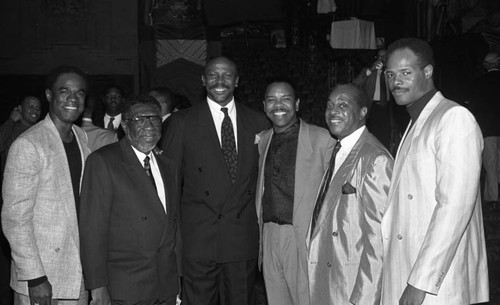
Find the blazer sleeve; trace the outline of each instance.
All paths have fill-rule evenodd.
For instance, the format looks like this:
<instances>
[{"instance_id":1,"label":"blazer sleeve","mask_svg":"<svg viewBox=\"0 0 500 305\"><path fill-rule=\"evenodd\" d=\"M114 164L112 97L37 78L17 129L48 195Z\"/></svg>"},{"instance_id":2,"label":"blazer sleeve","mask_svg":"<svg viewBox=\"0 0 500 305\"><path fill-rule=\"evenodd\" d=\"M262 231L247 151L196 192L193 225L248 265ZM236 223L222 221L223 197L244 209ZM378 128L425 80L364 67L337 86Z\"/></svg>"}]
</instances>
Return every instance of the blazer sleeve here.
<instances>
[{"instance_id":1,"label":"blazer sleeve","mask_svg":"<svg viewBox=\"0 0 500 305\"><path fill-rule=\"evenodd\" d=\"M358 198L360 223L362 235L361 241L363 248L360 258L360 262L355 284L350 298L350 302L357 305L362 304L369 304L376 305L380 304L382 276L383 250L381 224L382 218L386 208L388 192L392 175L393 161L392 157L388 153L376 156L368 167L366 176L363 181L361 190L359 190Z\"/></svg>"},{"instance_id":2,"label":"blazer sleeve","mask_svg":"<svg viewBox=\"0 0 500 305\"><path fill-rule=\"evenodd\" d=\"M5 169L2 189L3 191L2 226L5 235L9 241L16 270L19 280L30 280L46 275L41 259L39 249L35 237L33 217L38 189L41 179L41 167L42 161L37 149L33 143L24 138L18 138L11 146Z\"/></svg>"},{"instance_id":3,"label":"blazer sleeve","mask_svg":"<svg viewBox=\"0 0 500 305\"><path fill-rule=\"evenodd\" d=\"M109 221L112 205L113 189L107 163L101 155L94 153L88 157L85 167L82 184L79 221L81 250L81 258L85 281L85 288L92 289L107 286L108 282L107 266Z\"/></svg>"},{"instance_id":4,"label":"blazer sleeve","mask_svg":"<svg viewBox=\"0 0 500 305\"><path fill-rule=\"evenodd\" d=\"M483 142L481 133L472 115L464 107L454 107L445 113L437 126L434 142L435 157L427 162L435 162L436 170L435 207L421 248L409 277L408 284L432 294L437 294L444 278L448 271L464 233L468 226L474 210L479 189L478 185L481 166L481 157Z\"/></svg>"}]
</instances>

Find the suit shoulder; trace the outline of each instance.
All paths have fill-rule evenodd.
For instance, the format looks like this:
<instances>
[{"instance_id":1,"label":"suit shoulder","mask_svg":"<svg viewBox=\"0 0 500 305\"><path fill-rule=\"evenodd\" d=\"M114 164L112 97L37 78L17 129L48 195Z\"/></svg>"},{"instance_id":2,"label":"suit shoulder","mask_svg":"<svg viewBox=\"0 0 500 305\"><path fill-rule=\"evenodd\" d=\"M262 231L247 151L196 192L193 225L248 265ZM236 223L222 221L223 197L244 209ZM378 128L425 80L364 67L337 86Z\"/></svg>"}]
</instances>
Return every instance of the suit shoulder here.
<instances>
[{"instance_id":1,"label":"suit shoulder","mask_svg":"<svg viewBox=\"0 0 500 305\"><path fill-rule=\"evenodd\" d=\"M120 142L115 142L108 145L106 145L96 150L89 155L89 158L95 158L99 156L103 158L116 158L117 154L119 154L120 150Z\"/></svg>"}]
</instances>

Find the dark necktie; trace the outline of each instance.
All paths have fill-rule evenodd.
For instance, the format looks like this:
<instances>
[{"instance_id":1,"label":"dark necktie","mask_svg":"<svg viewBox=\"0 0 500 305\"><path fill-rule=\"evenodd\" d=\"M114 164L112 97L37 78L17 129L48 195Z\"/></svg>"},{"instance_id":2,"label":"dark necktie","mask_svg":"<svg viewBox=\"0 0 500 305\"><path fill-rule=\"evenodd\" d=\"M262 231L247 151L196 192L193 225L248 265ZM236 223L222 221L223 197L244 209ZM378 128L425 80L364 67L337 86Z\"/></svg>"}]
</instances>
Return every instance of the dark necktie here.
<instances>
[{"instance_id":1,"label":"dark necktie","mask_svg":"<svg viewBox=\"0 0 500 305\"><path fill-rule=\"evenodd\" d=\"M235 139L233 127L230 117L228 115L228 108L224 107L220 109L224 114L224 118L221 125L221 135L222 149L226 166L231 177L232 184L234 183L236 178L237 164L237 155Z\"/></svg>"},{"instance_id":2,"label":"dark necktie","mask_svg":"<svg viewBox=\"0 0 500 305\"><path fill-rule=\"evenodd\" d=\"M332 177L335 167L335 159L337 154L341 147L340 141L337 141L336 146L335 146L325 175L320 188L315 206L313 212L311 227L311 237L316 224L316 222L318 217L324 200L329 187L330 181Z\"/></svg>"},{"instance_id":3,"label":"dark necktie","mask_svg":"<svg viewBox=\"0 0 500 305\"><path fill-rule=\"evenodd\" d=\"M107 127L108 130L114 131L114 126L113 122L115 118L114 117L110 117Z\"/></svg>"},{"instance_id":4,"label":"dark necktie","mask_svg":"<svg viewBox=\"0 0 500 305\"><path fill-rule=\"evenodd\" d=\"M154 178L151 170L150 163L150 157L148 156L147 155L144 159L144 164L143 166L146 173L150 179L154 187L156 188L156 186Z\"/></svg>"}]
</instances>

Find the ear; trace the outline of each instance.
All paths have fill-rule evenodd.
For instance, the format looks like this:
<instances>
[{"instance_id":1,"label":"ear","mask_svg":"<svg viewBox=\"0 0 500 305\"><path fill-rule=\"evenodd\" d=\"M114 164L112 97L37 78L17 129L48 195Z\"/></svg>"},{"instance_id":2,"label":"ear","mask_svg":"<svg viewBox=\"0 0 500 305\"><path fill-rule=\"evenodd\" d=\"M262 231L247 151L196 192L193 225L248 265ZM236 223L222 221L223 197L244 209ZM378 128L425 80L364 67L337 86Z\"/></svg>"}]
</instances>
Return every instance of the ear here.
<instances>
[{"instance_id":1,"label":"ear","mask_svg":"<svg viewBox=\"0 0 500 305\"><path fill-rule=\"evenodd\" d=\"M433 66L429 64L425 67L424 68L424 72L426 79L428 79L432 78L433 72Z\"/></svg>"},{"instance_id":2,"label":"ear","mask_svg":"<svg viewBox=\"0 0 500 305\"><path fill-rule=\"evenodd\" d=\"M238 75L235 80L235 87L238 87L239 77Z\"/></svg>"},{"instance_id":3,"label":"ear","mask_svg":"<svg viewBox=\"0 0 500 305\"><path fill-rule=\"evenodd\" d=\"M297 99L296 103L295 107L296 106L295 112L296 110L298 113L299 109L300 99Z\"/></svg>"},{"instance_id":4,"label":"ear","mask_svg":"<svg viewBox=\"0 0 500 305\"><path fill-rule=\"evenodd\" d=\"M51 90L47 89L45 90L45 94L47 101L50 103L51 102L52 94Z\"/></svg>"},{"instance_id":5,"label":"ear","mask_svg":"<svg viewBox=\"0 0 500 305\"><path fill-rule=\"evenodd\" d=\"M205 77L203 74L201 77L202 83L204 87L206 86L206 82Z\"/></svg>"},{"instance_id":6,"label":"ear","mask_svg":"<svg viewBox=\"0 0 500 305\"><path fill-rule=\"evenodd\" d=\"M360 110L360 120L364 120L366 117L368 111L367 107L362 107Z\"/></svg>"}]
</instances>

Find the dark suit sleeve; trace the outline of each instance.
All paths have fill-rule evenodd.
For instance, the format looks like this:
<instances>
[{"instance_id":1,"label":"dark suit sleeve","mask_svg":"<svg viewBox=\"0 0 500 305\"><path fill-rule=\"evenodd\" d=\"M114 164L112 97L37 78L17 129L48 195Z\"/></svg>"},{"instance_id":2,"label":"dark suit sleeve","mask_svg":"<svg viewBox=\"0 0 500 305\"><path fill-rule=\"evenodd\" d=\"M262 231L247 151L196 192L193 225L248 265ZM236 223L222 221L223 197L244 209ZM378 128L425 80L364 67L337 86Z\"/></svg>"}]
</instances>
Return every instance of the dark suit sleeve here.
<instances>
[{"instance_id":1,"label":"dark suit sleeve","mask_svg":"<svg viewBox=\"0 0 500 305\"><path fill-rule=\"evenodd\" d=\"M173 159L178 170L177 172L182 172L182 162L183 140L183 133L184 128L183 123L183 118L175 113L168 118L169 120L167 131L163 134L162 143L162 149L166 154L169 157Z\"/></svg>"},{"instance_id":2,"label":"dark suit sleeve","mask_svg":"<svg viewBox=\"0 0 500 305\"><path fill-rule=\"evenodd\" d=\"M93 289L109 285L108 284L107 263L109 231L109 219L112 206L113 189L107 163L100 154L93 153L87 158L81 189L80 217L79 222L81 250L81 258L85 281L85 285L87 289Z\"/></svg>"}]
</instances>

